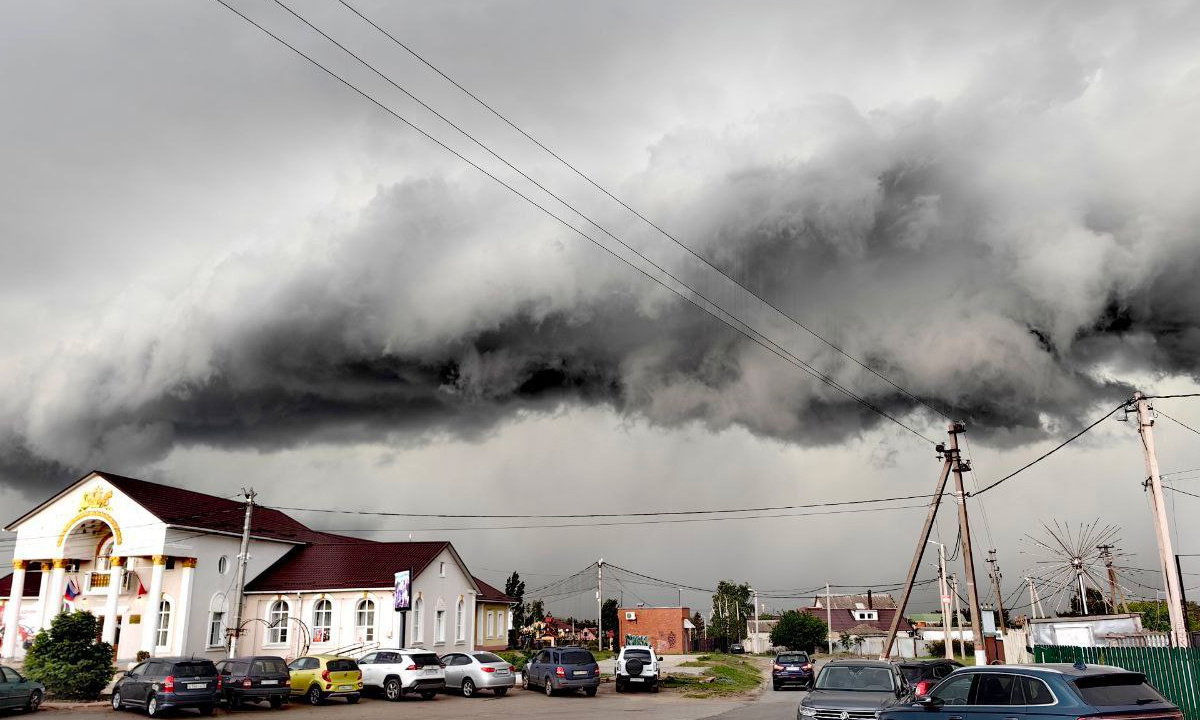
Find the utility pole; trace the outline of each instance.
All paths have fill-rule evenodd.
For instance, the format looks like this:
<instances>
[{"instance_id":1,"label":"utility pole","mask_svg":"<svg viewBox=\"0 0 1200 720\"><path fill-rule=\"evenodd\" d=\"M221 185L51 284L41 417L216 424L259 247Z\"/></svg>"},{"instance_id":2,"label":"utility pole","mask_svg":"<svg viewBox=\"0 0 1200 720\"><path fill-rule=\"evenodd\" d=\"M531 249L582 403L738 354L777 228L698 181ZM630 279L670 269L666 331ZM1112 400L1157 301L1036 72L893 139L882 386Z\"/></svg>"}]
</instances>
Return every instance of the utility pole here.
<instances>
[{"instance_id":1,"label":"utility pole","mask_svg":"<svg viewBox=\"0 0 1200 720\"><path fill-rule=\"evenodd\" d=\"M881 659L888 659L897 635L900 623L905 614L915 580L931 531L946 485L953 461L944 444L940 444L936 446L938 454L936 458L944 460L942 469L927 514L908 573L904 590L884 643Z\"/></svg>"},{"instance_id":2,"label":"utility pole","mask_svg":"<svg viewBox=\"0 0 1200 720\"><path fill-rule=\"evenodd\" d=\"M758 636L760 631L759 618L758 595L757 590L753 590L754 613L755 629L755 643L754 641L755 652L762 652L762 650L758 648Z\"/></svg>"},{"instance_id":3,"label":"utility pole","mask_svg":"<svg viewBox=\"0 0 1200 720\"><path fill-rule=\"evenodd\" d=\"M1182 602L1182 584L1175 561L1175 554L1169 529L1153 433L1153 410L1147 399L1141 392L1136 392L1133 399L1138 421L1138 431L1141 437L1147 475L1145 486L1150 492L1161 567L1164 574L1168 608L1172 631L1172 644L1176 647L1189 647L1189 640ZM1126 415L1131 411L1127 405Z\"/></svg>"},{"instance_id":4,"label":"utility pole","mask_svg":"<svg viewBox=\"0 0 1200 720\"><path fill-rule=\"evenodd\" d=\"M1114 546L1110 544L1104 544L1096 546L1101 553L1101 558L1104 560L1106 569L1109 586L1109 594L1108 603L1113 613L1119 612L1121 606L1118 602L1119 593L1116 573L1114 568L1112 551Z\"/></svg>"},{"instance_id":5,"label":"utility pole","mask_svg":"<svg viewBox=\"0 0 1200 720\"><path fill-rule=\"evenodd\" d=\"M953 467L958 505L959 527L962 545L961 550L966 576L969 606L975 646L976 665L986 665L988 661L982 630L982 618L978 595L972 547L963 477L963 473L971 470L970 464L961 459L958 444L958 434L965 432L965 426L961 423L955 422L950 424L949 435L949 450L953 455Z\"/></svg>"},{"instance_id":6,"label":"utility pole","mask_svg":"<svg viewBox=\"0 0 1200 720\"><path fill-rule=\"evenodd\" d=\"M946 580L947 572L946 568L945 545L939 542L927 541L931 544L937 545L939 550L939 579L940 601L943 623L944 653L946 659L953 659L953 643L950 630L951 626L951 613L950 604L951 600Z\"/></svg>"},{"instance_id":7,"label":"utility pole","mask_svg":"<svg viewBox=\"0 0 1200 720\"><path fill-rule=\"evenodd\" d=\"M827 638L828 652L832 657L833 651L832 629L831 616L832 612L831 605L831 596L829 583L826 583L826 597L827 625Z\"/></svg>"},{"instance_id":8,"label":"utility pole","mask_svg":"<svg viewBox=\"0 0 1200 720\"><path fill-rule=\"evenodd\" d=\"M1002 577L996 556L996 549L989 549L987 562L991 567L990 573L997 599L998 621L998 625L999 631L1003 634L1006 630L1004 602L1002 591Z\"/></svg>"},{"instance_id":9,"label":"utility pole","mask_svg":"<svg viewBox=\"0 0 1200 720\"><path fill-rule=\"evenodd\" d=\"M604 561L601 557L598 562L597 577L598 582L596 595L597 599L598 607L597 634L598 638L598 649L603 652L603 642L604 638L602 622L603 610L602 585L602 569ZM618 630L614 627L614 633Z\"/></svg>"},{"instance_id":10,"label":"utility pole","mask_svg":"<svg viewBox=\"0 0 1200 720\"><path fill-rule=\"evenodd\" d=\"M242 491L245 498L245 507L244 522L238 558L238 568L235 583L235 588L233 624L229 630L229 658L237 657L237 645L242 629L242 616L244 608L244 589L246 581L246 569L249 556L249 547L252 515L256 494L253 488L247 490L243 487Z\"/></svg>"},{"instance_id":11,"label":"utility pole","mask_svg":"<svg viewBox=\"0 0 1200 720\"><path fill-rule=\"evenodd\" d=\"M965 634L959 604L959 597L957 579L956 575L952 575L950 580L953 594L953 601L954 607L953 611L960 647L960 655L965 657ZM977 637L975 642L978 643Z\"/></svg>"}]
</instances>

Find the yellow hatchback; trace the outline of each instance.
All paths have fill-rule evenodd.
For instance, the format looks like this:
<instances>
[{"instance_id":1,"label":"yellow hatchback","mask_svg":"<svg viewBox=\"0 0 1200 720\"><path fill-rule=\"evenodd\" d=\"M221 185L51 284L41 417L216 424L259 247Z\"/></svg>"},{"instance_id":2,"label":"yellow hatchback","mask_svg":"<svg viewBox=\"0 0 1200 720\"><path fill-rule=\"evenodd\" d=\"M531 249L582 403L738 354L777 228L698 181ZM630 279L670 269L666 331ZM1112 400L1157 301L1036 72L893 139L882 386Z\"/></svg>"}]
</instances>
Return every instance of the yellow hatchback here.
<instances>
[{"instance_id":1,"label":"yellow hatchback","mask_svg":"<svg viewBox=\"0 0 1200 720\"><path fill-rule=\"evenodd\" d=\"M311 705L323 704L330 697L344 697L349 705L359 702L363 686L362 674L355 660L348 657L318 654L298 658L289 665L291 696L304 696Z\"/></svg>"}]
</instances>

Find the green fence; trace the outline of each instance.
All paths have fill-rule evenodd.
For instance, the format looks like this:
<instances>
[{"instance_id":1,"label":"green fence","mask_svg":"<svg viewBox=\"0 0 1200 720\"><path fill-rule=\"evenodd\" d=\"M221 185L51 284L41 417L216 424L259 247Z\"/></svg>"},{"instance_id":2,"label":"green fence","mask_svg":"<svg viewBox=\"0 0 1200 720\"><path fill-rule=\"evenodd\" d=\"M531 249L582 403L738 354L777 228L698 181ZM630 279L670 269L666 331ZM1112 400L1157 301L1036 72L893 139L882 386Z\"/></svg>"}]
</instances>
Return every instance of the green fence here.
<instances>
[{"instance_id":1,"label":"green fence","mask_svg":"<svg viewBox=\"0 0 1200 720\"><path fill-rule=\"evenodd\" d=\"M1188 648L1144 647L1093 647L1037 646L1033 649L1035 661L1041 663L1074 663L1080 660L1086 664L1099 664L1115 666L1145 674L1149 682L1162 694L1181 708L1188 720L1200 720L1200 649Z\"/></svg>"}]
</instances>

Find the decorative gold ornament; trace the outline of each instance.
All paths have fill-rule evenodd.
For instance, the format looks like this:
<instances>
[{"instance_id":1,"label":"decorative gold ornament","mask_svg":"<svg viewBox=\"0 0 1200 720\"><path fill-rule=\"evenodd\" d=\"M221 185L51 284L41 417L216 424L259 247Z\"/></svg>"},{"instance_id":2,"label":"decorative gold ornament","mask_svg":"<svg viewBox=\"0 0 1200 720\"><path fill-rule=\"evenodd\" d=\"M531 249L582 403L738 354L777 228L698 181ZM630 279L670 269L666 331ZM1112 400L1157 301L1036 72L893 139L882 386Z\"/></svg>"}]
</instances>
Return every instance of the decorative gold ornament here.
<instances>
[{"instance_id":1,"label":"decorative gold ornament","mask_svg":"<svg viewBox=\"0 0 1200 720\"><path fill-rule=\"evenodd\" d=\"M98 509L103 510L109 508L109 504L113 494L112 490L107 490L102 486L99 485L84 493L79 510L81 511L92 509Z\"/></svg>"}]
</instances>

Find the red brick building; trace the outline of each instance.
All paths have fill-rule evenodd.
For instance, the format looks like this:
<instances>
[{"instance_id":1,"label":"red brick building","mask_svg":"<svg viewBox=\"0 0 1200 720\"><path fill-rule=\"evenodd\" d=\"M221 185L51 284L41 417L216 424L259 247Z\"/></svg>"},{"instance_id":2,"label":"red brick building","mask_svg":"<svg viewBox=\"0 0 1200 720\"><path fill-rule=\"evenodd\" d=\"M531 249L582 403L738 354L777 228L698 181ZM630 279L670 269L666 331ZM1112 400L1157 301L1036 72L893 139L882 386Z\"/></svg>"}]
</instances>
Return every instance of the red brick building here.
<instances>
[{"instance_id":1,"label":"red brick building","mask_svg":"<svg viewBox=\"0 0 1200 720\"><path fill-rule=\"evenodd\" d=\"M647 638L651 646L659 655L676 654L685 654L691 651L691 627L689 607L633 607L618 609L619 626L616 640L620 646L625 645L627 636L639 636Z\"/></svg>"}]
</instances>

